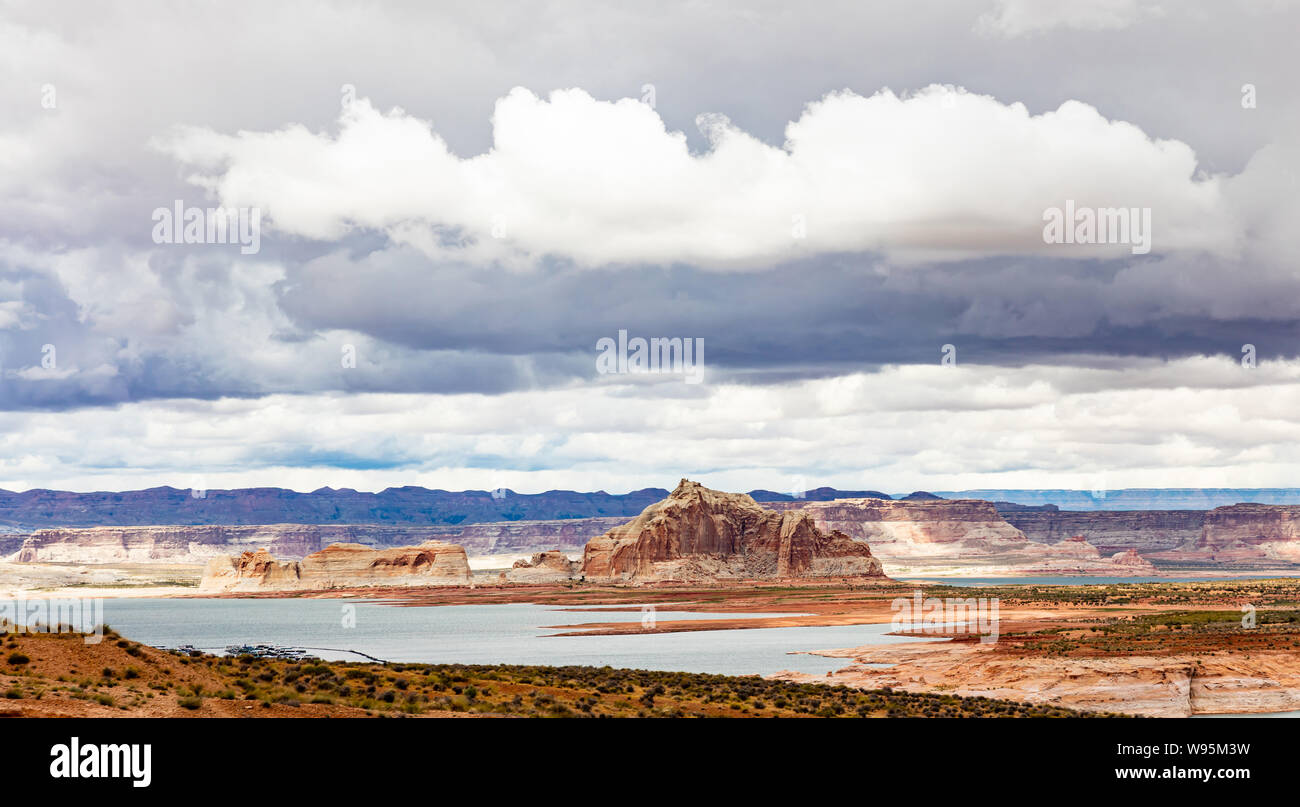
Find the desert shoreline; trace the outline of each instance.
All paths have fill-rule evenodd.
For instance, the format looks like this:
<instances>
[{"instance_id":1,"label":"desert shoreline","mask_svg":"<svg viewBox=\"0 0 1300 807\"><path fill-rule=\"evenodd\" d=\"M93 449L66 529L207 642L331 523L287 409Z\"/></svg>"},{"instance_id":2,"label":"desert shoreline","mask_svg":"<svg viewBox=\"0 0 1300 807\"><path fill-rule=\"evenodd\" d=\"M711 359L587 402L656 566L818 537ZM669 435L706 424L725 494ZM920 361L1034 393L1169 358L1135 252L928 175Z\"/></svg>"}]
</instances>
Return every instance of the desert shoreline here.
<instances>
[{"instance_id":1,"label":"desert shoreline","mask_svg":"<svg viewBox=\"0 0 1300 807\"><path fill-rule=\"evenodd\" d=\"M1089 584L1009 584L968 588L934 582L742 581L691 586L664 584L633 586L551 584L413 588L373 587L309 591L170 593L174 599L357 599L401 608L526 603L555 607L558 612L610 613L610 620L570 625L561 618L539 627L559 631L555 636L592 636L776 628L887 624L894 620L894 602L915 595L969 599L996 597L1000 602L997 641L985 644L967 632L894 630L892 635L915 636L916 642L796 652L844 660L844 666L823 676L796 672L776 673L783 681L1018 700L1080 710L1158 716L1189 716L1195 714L1265 714L1300 709L1300 654L1285 648L1300 646L1300 621L1290 607L1300 594L1300 578ZM642 607L650 605L663 610L721 613L735 616L694 620L657 620L650 628L641 623ZM1250 603L1258 603L1259 629L1240 629L1231 624ZM757 613L779 613L783 616L749 617Z\"/></svg>"}]
</instances>

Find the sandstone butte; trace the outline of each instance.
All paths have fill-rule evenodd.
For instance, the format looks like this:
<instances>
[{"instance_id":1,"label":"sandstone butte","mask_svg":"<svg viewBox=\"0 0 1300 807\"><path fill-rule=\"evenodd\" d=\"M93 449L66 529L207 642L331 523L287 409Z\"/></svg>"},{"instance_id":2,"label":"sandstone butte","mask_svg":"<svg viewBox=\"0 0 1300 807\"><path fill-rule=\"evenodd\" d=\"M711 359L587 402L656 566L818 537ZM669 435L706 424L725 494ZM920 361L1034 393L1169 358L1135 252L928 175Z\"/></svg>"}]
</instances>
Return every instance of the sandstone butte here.
<instances>
[{"instance_id":1,"label":"sandstone butte","mask_svg":"<svg viewBox=\"0 0 1300 807\"><path fill-rule=\"evenodd\" d=\"M588 582L615 582L708 581L720 579L748 579L854 577L885 578L880 561L872 555L869 546L836 530L822 532L808 513L799 510L780 512L760 506L748 495L719 492L684 479L667 498L648 507L632 521L586 543L580 572Z\"/></svg>"},{"instance_id":2,"label":"sandstone butte","mask_svg":"<svg viewBox=\"0 0 1300 807\"><path fill-rule=\"evenodd\" d=\"M298 561L278 561L265 549L244 552L236 557L213 558L209 561L200 584L200 591L296 591L383 586L401 587L450 586L468 585L472 580L465 550L458 545L437 541L429 541L415 546L377 550L358 544L333 544Z\"/></svg>"}]
</instances>

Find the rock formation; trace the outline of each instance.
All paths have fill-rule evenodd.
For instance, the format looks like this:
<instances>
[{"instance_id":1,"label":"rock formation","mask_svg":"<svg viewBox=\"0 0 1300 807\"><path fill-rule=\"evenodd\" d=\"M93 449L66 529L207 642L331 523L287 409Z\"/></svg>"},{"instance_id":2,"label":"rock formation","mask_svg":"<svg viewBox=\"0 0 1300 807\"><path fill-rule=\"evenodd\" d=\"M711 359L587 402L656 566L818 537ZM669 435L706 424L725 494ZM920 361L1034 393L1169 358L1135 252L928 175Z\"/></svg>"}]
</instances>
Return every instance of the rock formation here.
<instances>
[{"instance_id":1,"label":"rock formation","mask_svg":"<svg viewBox=\"0 0 1300 807\"><path fill-rule=\"evenodd\" d=\"M1201 533L1194 541L1172 550L1151 555L1160 560L1212 562L1242 566L1286 567L1300 562L1300 506L1244 503L1215 509L1205 513Z\"/></svg>"},{"instance_id":2,"label":"rock formation","mask_svg":"<svg viewBox=\"0 0 1300 807\"><path fill-rule=\"evenodd\" d=\"M355 543L378 549L413 545L434 539L462 545L470 556L526 554L550 548L579 553L587 541L628 520L623 516L598 518L475 524L454 526L330 525L293 524L106 527L43 529L26 536L14 536L5 544L18 562L114 563L127 562L203 563L210 559L264 546L280 560L298 560L333 543Z\"/></svg>"},{"instance_id":3,"label":"rock formation","mask_svg":"<svg viewBox=\"0 0 1300 807\"><path fill-rule=\"evenodd\" d=\"M269 524L265 525L231 526L210 525L184 526L100 527L81 529L41 529L26 537L15 558L18 562L63 562L86 563L148 562L198 563L245 549L265 547L280 559L300 559L333 543L357 543L374 547L411 545L440 536L441 532L417 528L340 525Z\"/></svg>"},{"instance_id":4,"label":"rock formation","mask_svg":"<svg viewBox=\"0 0 1300 807\"><path fill-rule=\"evenodd\" d=\"M295 591L384 586L409 587L468 585L472 579L464 549L456 545L438 541L429 541L416 546L377 550L358 544L333 544L298 561L280 561L265 549L244 552L236 557L215 558L209 561L200 584L200 591Z\"/></svg>"},{"instance_id":5,"label":"rock formation","mask_svg":"<svg viewBox=\"0 0 1300 807\"><path fill-rule=\"evenodd\" d=\"M1084 536L1078 535L1052 545L1033 545L1035 550L1041 554L1040 558L1029 562L1021 567L1021 573L1048 575L1101 574L1120 576L1153 575L1158 573L1156 567L1133 550L1126 550L1104 558L1098 548L1086 540Z\"/></svg>"},{"instance_id":6,"label":"rock formation","mask_svg":"<svg viewBox=\"0 0 1300 807\"><path fill-rule=\"evenodd\" d=\"M1188 563L1283 568L1300 561L1300 506L1244 503L1204 511L1030 512L1020 511L1004 513L1009 522L1023 528L1030 539L1051 543L1060 541L1068 534L1082 535L1104 553L1133 551L1145 558L1173 564Z\"/></svg>"},{"instance_id":7,"label":"rock formation","mask_svg":"<svg viewBox=\"0 0 1300 807\"><path fill-rule=\"evenodd\" d=\"M818 655L850 658L855 663L828 676L786 672L771 676L776 679L846 685L868 689L890 688L913 692L939 692L969 697L992 697L1094 711L1115 711L1157 717L1186 717L1196 714L1287 712L1300 709L1300 664L1291 648L1264 649L1247 653L1119 654L1096 658L1042 657L1005 651L1003 643L955 642L912 642L823 652Z\"/></svg>"},{"instance_id":8,"label":"rock formation","mask_svg":"<svg viewBox=\"0 0 1300 807\"><path fill-rule=\"evenodd\" d=\"M632 521L588 542L584 551L581 572L588 581L635 582L677 581L702 582L719 579L796 578L854 576L883 578L882 568L866 544L834 530L828 534L819 530L808 513L798 510L779 512L761 507L749 495L718 492L684 479L666 499L648 507Z\"/></svg>"},{"instance_id":9,"label":"rock formation","mask_svg":"<svg viewBox=\"0 0 1300 807\"><path fill-rule=\"evenodd\" d=\"M581 562L572 561L563 552L553 550L534 554L530 560L517 560L511 569L504 573L505 582L518 583L553 583L567 581L574 578L580 572Z\"/></svg>"},{"instance_id":10,"label":"rock formation","mask_svg":"<svg viewBox=\"0 0 1300 807\"><path fill-rule=\"evenodd\" d=\"M1006 521L989 502L970 500L914 500L840 499L835 501L802 503L797 506L810 513L822 529L842 531L851 537L868 543L879 558L904 557L982 555L1022 549L1026 542L1025 536ZM775 509L788 509L797 505L773 503Z\"/></svg>"},{"instance_id":11,"label":"rock formation","mask_svg":"<svg viewBox=\"0 0 1300 807\"><path fill-rule=\"evenodd\" d=\"M891 574L966 573L993 576L1035 574L1086 574L1123 576L1155 573L1154 567L1146 561L1106 557L1084 537L1076 536L1052 546L1031 541L1004 518L991 502L975 500L946 500L919 496L905 500L847 499L802 504L822 530L837 530L869 544ZM775 502L772 506L783 510L793 505Z\"/></svg>"},{"instance_id":12,"label":"rock formation","mask_svg":"<svg viewBox=\"0 0 1300 807\"><path fill-rule=\"evenodd\" d=\"M1142 554L1165 551L1193 544L1199 539L1206 513L1199 511L1053 511L1014 510L1001 512L1007 522L1019 529L1031 540L1042 543L1055 543L1074 535L1082 535L1102 552L1111 553L1132 549Z\"/></svg>"}]
</instances>

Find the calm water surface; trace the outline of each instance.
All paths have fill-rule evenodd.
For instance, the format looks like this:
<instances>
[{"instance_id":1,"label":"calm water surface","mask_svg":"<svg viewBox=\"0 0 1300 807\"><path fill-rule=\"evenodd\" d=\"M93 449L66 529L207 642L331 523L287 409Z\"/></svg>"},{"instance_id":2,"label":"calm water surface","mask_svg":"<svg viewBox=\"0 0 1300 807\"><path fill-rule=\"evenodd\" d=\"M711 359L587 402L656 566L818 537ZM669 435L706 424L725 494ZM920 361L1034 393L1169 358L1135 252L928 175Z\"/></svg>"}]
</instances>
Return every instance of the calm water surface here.
<instances>
[{"instance_id":1,"label":"calm water surface","mask_svg":"<svg viewBox=\"0 0 1300 807\"><path fill-rule=\"evenodd\" d=\"M791 652L910 641L905 637L885 636L890 624L851 626L772 628L609 636L556 637L557 629L546 626L618 621L641 622L641 611L570 611L534 604L459 605L431 607L399 607L357 600L273 599L117 599L104 601L104 621L123 635L154 646L190 645L218 653L229 645L262 643L329 650L311 650L312 654L330 660L360 660L346 651L358 651L393 662L587 665L724 674L770 674L784 669L821 675L851 662ZM655 614L658 621L790 615L679 612L660 607ZM354 610L355 627L344 627L349 608Z\"/></svg>"}]
</instances>

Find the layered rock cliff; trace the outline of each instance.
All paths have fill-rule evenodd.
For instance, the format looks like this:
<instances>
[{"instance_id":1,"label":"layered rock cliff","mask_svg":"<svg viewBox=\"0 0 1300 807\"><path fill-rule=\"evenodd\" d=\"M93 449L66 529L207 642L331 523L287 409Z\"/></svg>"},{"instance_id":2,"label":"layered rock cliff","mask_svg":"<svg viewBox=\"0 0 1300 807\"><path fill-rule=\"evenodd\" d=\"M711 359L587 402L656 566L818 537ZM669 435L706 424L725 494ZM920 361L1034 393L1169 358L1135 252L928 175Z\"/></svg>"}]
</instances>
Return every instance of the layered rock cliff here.
<instances>
[{"instance_id":1,"label":"layered rock cliff","mask_svg":"<svg viewBox=\"0 0 1300 807\"><path fill-rule=\"evenodd\" d=\"M811 515L820 529L840 531L869 545L890 574L962 573L991 575L1060 574L1087 574L1126 576L1154 573L1154 567L1139 558L1103 556L1104 550L1076 535L1053 546L1033 542L1004 518L991 502L975 500L944 500L918 496L904 500L849 499L801 504L803 510ZM771 505L780 509L791 507L783 502Z\"/></svg>"},{"instance_id":2,"label":"layered rock cliff","mask_svg":"<svg viewBox=\"0 0 1300 807\"><path fill-rule=\"evenodd\" d=\"M821 529L838 530L870 545L877 556L884 558L896 555L909 557L936 556L979 556L1021 549L1026 543L1026 537L1003 518L990 502L971 500L949 500L919 499L911 500L842 499L827 502L789 503L772 503L775 509L792 509L796 506L810 513Z\"/></svg>"},{"instance_id":3,"label":"layered rock cliff","mask_svg":"<svg viewBox=\"0 0 1300 807\"><path fill-rule=\"evenodd\" d=\"M239 556L216 558L209 561L200 584L200 592L244 591L295 591L374 587L413 587L469 585L471 575L464 549L456 545L438 541L429 541L416 546L377 550L357 544L333 544L298 561L280 561L265 549L243 552Z\"/></svg>"},{"instance_id":4,"label":"layered rock cliff","mask_svg":"<svg viewBox=\"0 0 1300 807\"><path fill-rule=\"evenodd\" d=\"M1006 521L1023 532L1030 540L1051 544L1080 534L1102 552L1111 553L1133 549L1140 553L1161 552L1193 544L1199 539L1206 514L1201 511L1182 510L1150 511L1048 511L1016 510L1001 513Z\"/></svg>"},{"instance_id":5,"label":"layered rock cliff","mask_svg":"<svg viewBox=\"0 0 1300 807\"><path fill-rule=\"evenodd\" d=\"M187 526L98 527L83 529L46 529L36 531L25 539L15 558L18 562L61 562L84 563L150 562L198 563L247 548L265 547L280 559L300 559L333 543L354 543L374 547L413 545L442 536L442 531L416 528L346 525L269 524L265 525L231 526L208 525Z\"/></svg>"},{"instance_id":6,"label":"layered rock cliff","mask_svg":"<svg viewBox=\"0 0 1300 807\"><path fill-rule=\"evenodd\" d=\"M1031 540L1053 544L1073 535L1081 535L1104 553L1133 551L1148 559L1174 564L1187 563L1245 566L1283 566L1300 562L1300 506L1242 503L1206 511L1037 512L1033 511L1004 512L1007 521L1021 528Z\"/></svg>"},{"instance_id":7,"label":"layered rock cliff","mask_svg":"<svg viewBox=\"0 0 1300 807\"><path fill-rule=\"evenodd\" d=\"M118 563L135 562L202 563L212 557L227 555L249 548L264 547L281 560L298 560L333 543L357 543L373 548L408 546L431 540L442 540L462 545L470 556L522 555L548 549L579 553L587 541L628 520L624 517L477 524L458 526L316 525L299 524L106 527L39 530L27 536L17 536L7 544L18 562Z\"/></svg>"},{"instance_id":8,"label":"layered rock cliff","mask_svg":"<svg viewBox=\"0 0 1300 807\"><path fill-rule=\"evenodd\" d=\"M762 507L747 495L718 492L684 479L666 499L648 507L632 521L587 542L580 571L588 581L633 582L678 581L705 581L722 579L794 578L847 576L883 578L882 568L866 544L834 530L828 534L817 528L809 514L799 510L780 512Z\"/></svg>"},{"instance_id":9,"label":"layered rock cliff","mask_svg":"<svg viewBox=\"0 0 1300 807\"><path fill-rule=\"evenodd\" d=\"M1300 506L1245 503L1217 508L1204 514L1202 529L1195 540L1167 551L1148 554L1154 559L1173 562L1186 561L1243 567L1289 568L1300 563Z\"/></svg>"}]
</instances>

